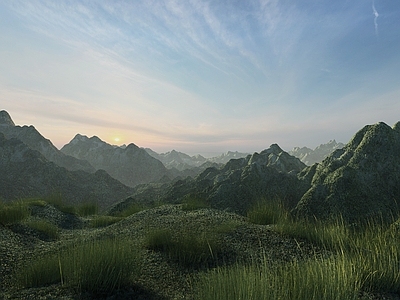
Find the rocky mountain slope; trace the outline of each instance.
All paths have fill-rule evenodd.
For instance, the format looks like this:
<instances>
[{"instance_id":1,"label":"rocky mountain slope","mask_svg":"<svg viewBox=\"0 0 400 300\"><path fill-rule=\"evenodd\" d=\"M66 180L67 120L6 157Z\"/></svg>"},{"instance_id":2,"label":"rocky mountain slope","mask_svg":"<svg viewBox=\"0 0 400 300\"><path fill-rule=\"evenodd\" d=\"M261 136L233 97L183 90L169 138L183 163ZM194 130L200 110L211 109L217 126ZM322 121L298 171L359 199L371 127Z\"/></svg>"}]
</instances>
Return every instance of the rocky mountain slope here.
<instances>
[{"instance_id":1,"label":"rocky mountain slope","mask_svg":"<svg viewBox=\"0 0 400 300\"><path fill-rule=\"evenodd\" d=\"M71 171L82 170L87 172L94 173L95 169L87 161L78 159L63 153L56 148L51 142L51 141L45 138L36 130L34 126L16 126L7 111L2 110L0 113L0 132L3 133L6 138L16 138L22 141L32 149L39 151L46 159L54 163Z\"/></svg>"},{"instance_id":2,"label":"rocky mountain slope","mask_svg":"<svg viewBox=\"0 0 400 300\"><path fill-rule=\"evenodd\" d=\"M287 153L298 158L307 165L312 165L320 162L337 149L342 149L345 145L342 143L338 143L334 140L332 140L327 143L320 145L313 150L309 148L305 147L299 148L301 147L296 147Z\"/></svg>"},{"instance_id":3,"label":"rocky mountain slope","mask_svg":"<svg viewBox=\"0 0 400 300\"><path fill-rule=\"evenodd\" d=\"M160 180L164 177L169 175L168 171L160 161L150 156L145 150L140 148L133 143L124 148L112 146L103 141L96 136L89 138L78 133L70 142L61 149L63 153L79 159L87 160L93 166L98 170L100 169L104 170L116 179L127 185L132 187L138 184L147 183Z\"/></svg>"},{"instance_id":4,"label":"rocky mountain slope","mask_svg":"<svg viewBox=\"0 0 400 300\"><path fill-rule=\"evenodd\" d=\"M306 167L301 161L281 149L278 145L274 144L264 151L243 158L231 160L221 168L208 168L196 177L182 180L176 180L171 183L138 187L132 197L117 205L116 210L135 202L144 203L150 203L156 201L171 203L178 203L188 197L195 197L203 199L210 203L212 207L240 212L244 211L255 201L267 198L283 198L289 206L294 207L298 200L308 187L298 180L296 174Z\"/></svg>"},{"instance_id":5,"label":"rocky mountain slope","mask_svg":"<svg viewBox=\"0 0 400 300\"><path fill-rule=\"evenodd\" d=\"M127 197L133 190L109 176L105 171L98 171L93 174L85 172L81 170L75 171L70 171L53 163L48 160L39 152L30 148L23 142L15 138L8 139L0 132L0 198L6 201L24 198L39 197L45 197L55 193L59 193L66 203L75 204L90 201L95 201L103 209Z\"/></svg>"},{"instance_id":6,"label":"rocky mountain slope","mask_svg":"<svg viewBox=\"0 0 400 300\"><path fill-rule=\"evenodd\" d=\"M355 134L351 141L344 148L335 151L319 164L307 168L298 175L303 182L309 183L311 187L302 197L295 210L298 215L322 218L327 218L336 214L341 214L345 220L352 222L372 216L382 215L383 219L391 220L391 216L399 214L400 194L400 121L392 128L384 123L368 125Z\"/></svg>"},{"instance_id":7,"label":"rocky mountain slope","mask_svg":"<svg viewBox=\"0 0 400 300\"><path fill-rule=\"evenodd\" d=\"M198 167L207 162L207 159L200 155L190 156L184 153L173 150L169 152L159 154L149 148L145 148L146 152L153 157L161 161L167 169L175 168L180 171L187 169L193 168L194 167Z\"/></svg>"}]
</instances>

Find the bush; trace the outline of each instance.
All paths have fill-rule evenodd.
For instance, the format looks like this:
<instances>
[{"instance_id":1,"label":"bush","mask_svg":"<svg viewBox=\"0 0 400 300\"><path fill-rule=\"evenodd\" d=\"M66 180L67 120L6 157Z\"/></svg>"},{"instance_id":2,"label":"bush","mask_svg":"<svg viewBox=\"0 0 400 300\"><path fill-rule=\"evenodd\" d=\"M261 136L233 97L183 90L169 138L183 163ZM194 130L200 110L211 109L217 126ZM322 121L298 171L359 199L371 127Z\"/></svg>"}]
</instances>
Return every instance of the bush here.
<instances>
[{"instance_id":1,"label":"bush","mask_svg":"<svg viewBox=\"0 0 400 300\"><path fill-rule=\"evenodd\" d=\"M47 236L48 238L53 239L58 239L59 237L59 228L53 224L45 221L43 220L33 220L26 223L27 226Z\"/></svg>"},{"instance_id":2,"label":"bush","mask_svg":"<svg viewBox=\"0 0 400 300\"><path fill-rule=\"evenodd\" d=\"M29 211L27 207L23 202L19 201L15 202L14 202L7 204L0 202L0 222L3 226L19 222L23 220L29 216Z\"/></svg>"},{"instance_id":3,"label":"bush","mask_svg":"<svg viewBox=\"0 0 400 300\"><path fill-rule=\"evenodd\" d=\"M48 256L33 262L19 273L19 282L24 287L39 287L55 283L59 283L74 287L83 292L88 292L96 295L109 294L118 289L131 284L132 280L140 274L140 254L127 240L120 240L108 239L106 240L99 240L78 244L68 248L55 255Z\"/></svg>"}]
</instances>

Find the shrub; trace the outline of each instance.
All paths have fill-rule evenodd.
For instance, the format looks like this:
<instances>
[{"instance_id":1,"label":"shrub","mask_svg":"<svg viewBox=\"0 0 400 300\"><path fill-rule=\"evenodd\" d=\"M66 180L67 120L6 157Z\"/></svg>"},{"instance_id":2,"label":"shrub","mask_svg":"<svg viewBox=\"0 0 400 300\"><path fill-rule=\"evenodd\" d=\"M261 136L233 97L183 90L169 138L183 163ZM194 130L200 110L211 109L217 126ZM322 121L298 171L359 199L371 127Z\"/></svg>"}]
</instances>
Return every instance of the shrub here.
<instances>
[{"instance_id":1,"label":"shrub","mask_svg":"<svg viewBox=\"0 0 400 300\"><path fill-rule=\"evenodd\" d=\"M27 207L23 202L19 201L15 202L14 202L7 204L0 202L0 224L5 225L11 224L19 222L23 220L29 216L29 211Z\"/></svg>"},{"instance_id":2,"label":"shrub","mask_svg":"<svg viewBox=\"0 0 400 300\"><path fill-rule=\"evenodd\" d=\"M19 282L24 287L39 287L55 283L59 283L74 287L83 292L87 292L98 295L103 294L109 294L118 289L130 284L133 278L139 275L140 271L140 254L128 241L124 240L106 239L77 244L64 250L57 254L47 256L39 260L33 262L19 273Z\"/></svg>"},{"instance_id":3,"label":"shrub","mask_svg":"<svg viewBox=\"0 0 400 300\"><path fill-rule=\"evenodd\" d=\"M27 222L26 225L51 239L58 239L59 237L59 228L53 224L45 221L43 220L34 220Z\"/></svg>"}]
</instances>

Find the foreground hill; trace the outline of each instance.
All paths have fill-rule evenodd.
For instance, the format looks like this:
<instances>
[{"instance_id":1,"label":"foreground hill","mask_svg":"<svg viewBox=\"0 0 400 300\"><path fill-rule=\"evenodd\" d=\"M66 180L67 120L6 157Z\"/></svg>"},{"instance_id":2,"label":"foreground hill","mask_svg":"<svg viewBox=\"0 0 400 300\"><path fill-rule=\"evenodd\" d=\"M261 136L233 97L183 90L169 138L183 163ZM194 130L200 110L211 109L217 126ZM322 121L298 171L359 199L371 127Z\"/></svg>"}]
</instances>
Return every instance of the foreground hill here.
<instances>
[{"instance_id":1,"label":"foreground hill","mask_svg":"<svg viewBox=\"0 0 400 300\"><path fill-rule=\"evenodd\" d=\"M78 159L63 153L56 148L51 142L51 141L45 138L36 130L34 126L16 126L7 112L3 110L0 113L0 132L3 133L6 138L16 138L20 140L30 147L30 148L39 152L48 160L71 171L82 170L87 172L94 173L95 169L87 161Z\"/></svg>"},{"instance_id":2,"label":"foreground hill","mask_svg":"<svg viewBox=\"0 0 400 300\"><path fill-rule=\"evenodd\" d=\"M400 122L391 127L382 122L374 125L368 125L355 134L349 143L342 149L335 151L319 164L307 168L298 176L305 182L309 183L311 187L302 197L295 210L297 214L325 219L333 215L341 214L345 220L354 221L373 216L380 216L385 220L390 220L399 213L400 203Z\"/></svg>"},{"instance_id":3,"label":"foreground hill","mask_svg":"<svg viewBox=\"0 0 400 300\"><path fill-rule=\"evenodd\" d=\"M164 177L170 175L168 171L160 161L150 156L145 150L138 147L133 143L123 148L113 146L103 141L96 136L89 138L78 133L72 140L61 149L62 152L73 157L89 161L97 170L101 169L107 171L111 176L125 184L132 187L139 184L158 181Z\"/></svg>"},{"instance_id":4,"label":"foreground hill","mask_svg":"<svg viewBox=\"0 0 400 300\"><path fill-rule=\"evenodd\" d=\"M104 171L98 171L93 174L82 171L70 171L53 163L48 160L39 152L30 148L23 142L15 138L7 139L1 132L0 135L0 180L0 197L4 200L13 200L30 197L45 197L55 193L61 194L65 201L70 204L76 204L86 202L96 202L103 209L113 204L130 195L132 189L124 185L110 176Z\"/></svg>"}]
</instances>

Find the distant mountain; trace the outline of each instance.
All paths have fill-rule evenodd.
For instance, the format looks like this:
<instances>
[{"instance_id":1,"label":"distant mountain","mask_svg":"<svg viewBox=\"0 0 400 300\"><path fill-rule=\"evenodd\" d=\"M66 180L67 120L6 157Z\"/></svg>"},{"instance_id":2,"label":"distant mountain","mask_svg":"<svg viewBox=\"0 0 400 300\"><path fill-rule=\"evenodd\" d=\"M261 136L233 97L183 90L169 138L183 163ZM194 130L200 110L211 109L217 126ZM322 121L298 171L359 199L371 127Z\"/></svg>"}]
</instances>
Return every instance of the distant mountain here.
<instances>
[{"instance_id":1,"label":"distant mountain","mask_svg":"<svg viewBox=\"0 0 400 300\"><path fill-rule=\"evenodd\" d=\"M39 152L30 148L30 147L18 139L14 138L7 139L4 134L0 133L0 171L0 198L6 201L10 201L28 197L45 197L55 193L60 193L66 203L72 204L76 204L88 201L96 201L100 207L104 209L116 203L130 195L132 193L132 189L124 185L110 176L104 171L98 171L93 174L81 170L75 171L70 171L53 163L48 160Z\"/></svg>"},{"instance_id":2,"label":"distant mountain","mask_svg":"<svg viewBox=\"0 0 400 300\"><path fill-rule=\"evenodd\" d=\"M279 197L285 200L289 206L294 207L301 196L308 188L299 181L296 175L307 166L301 161L285 152L278 145L274 144L267 149L259 153L255 153L244 158L232 159L221 168L207 168L195 178L187 178L183 180L175 180L171 183L159 185L143 186L137 189L130 198L118 205L118 207L125 207L134 202L151 203L155 201L160 201L168 203L176 203L189 196L199 197L209 202L213 207L242 212L246 210L254 201Z\"/></svg>"},{"instance_id":3,"label":"distant mountain","mask_svg":"<svg viewBox=\"0 0 400 300\"><path fill-rule=\"evenodd\" d=\"M63 153L77 158L86 160L98 170L101 169L107 171L111 176L125 184L132 187L139 184L158 181L162 178L170 175L168 171L161 162L148 154L144 149L140 148L133 143L123 148L110 145L95 136L89 138L83 135L77 134L70 142L61 149Z\"/></svg>"},{"instance_id":4,"label":"distant mountain","mask_svg":"<svg viewBox=\"0 0 400 300\"><path fill-rule=\"evenodd\" d=\"M368 125L355 134L351 141L342 149L336 150L319 164L307 168L299 174L299 179L310 185L310 189L303 195L295 210L298 215L324 219L336 214L341 214L345 220L351 222L360 220L373 216L379 216L390 221L392 216L397 216L400 211L400 121L392 128L384 123Z\"/></svg>"},{"instance_id":5,"label":"distant mountain","mask_svg":"<svg viewBox=\"0 0 400 300\"><path fill-rule=\"evenodd\" d=\"M226 164L229 160L234 159L244 158L249 155L251 154L247 153L243 153L235 151L236 152L231 151L227 151L229 152L224 153L219 156L208 158L208 162L209 161L220 164Z\"/></svg>"},{"instance_id":6,"label":"distant mountain","mask_svg":"<svg viewBox=\"0 0 400 300\"><path fill-rule=\"evenodd\" d=\"M320 162L337 149L343 148L346 145L342 143L338 143L334 140L332 140L327 143L320 145L313 150L309 148L305 147L299 148L301 147L296 147L287 153L298 158L307 165L312 165Z\"/></svg>"},{"instance_id":7,"label":"distant mountain","mask_svg":"<svg viewBox=\"0 0 400 300\"><path fill-rule=\"evenodd\" d=\"M16 138L20 140L30 147L31 149L39 151L46 159L54 163L71 171L80 170L92 173L95 173L95 168L89 164L89 162L67 155L58 150L51 142L51 141L45 138L32 126L16 126L12 120L10 115L6 111L2 110L0 113L0 132L3 133L6 138Z\"/></svg>"},{"instance_id":8,"label":"distant mountain","mask_svg":"<svg viewBox=\"0 0 400 300\"><path fill-rule=\"evenodd\" d=\"M148 148L143 149L150 155L155 158L159 160L163 163L166 168L170 169L174 168L180 171L193 168L194 167L198 167L207 162L207 159L200 155L190 156L184 153L173 150L169 152L159 154L156 152Z\"/></svg>"}]
</instances>

